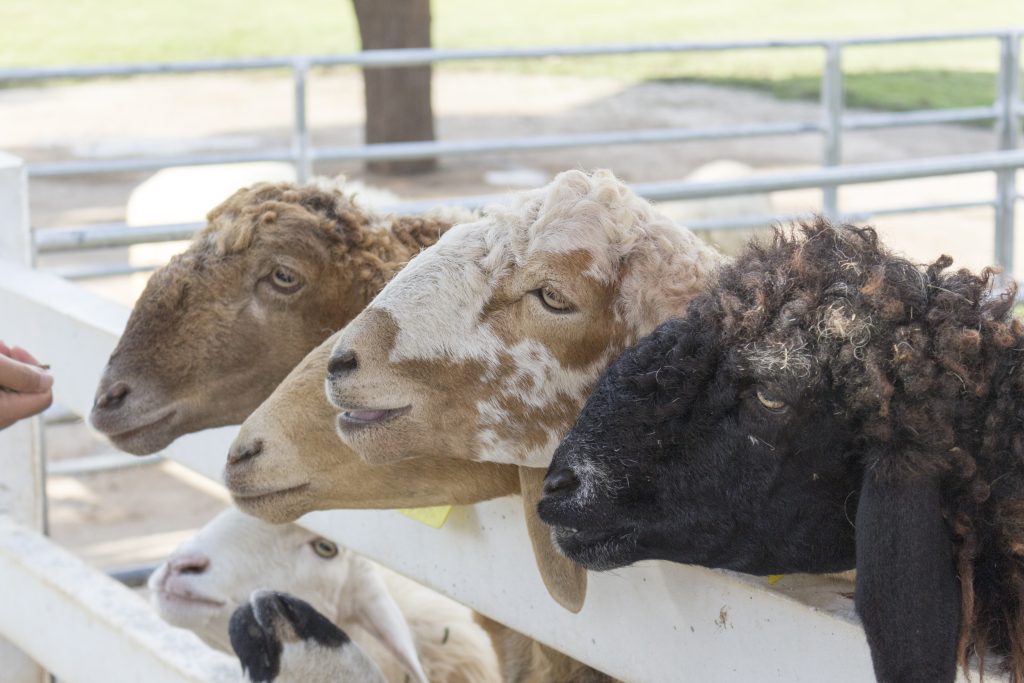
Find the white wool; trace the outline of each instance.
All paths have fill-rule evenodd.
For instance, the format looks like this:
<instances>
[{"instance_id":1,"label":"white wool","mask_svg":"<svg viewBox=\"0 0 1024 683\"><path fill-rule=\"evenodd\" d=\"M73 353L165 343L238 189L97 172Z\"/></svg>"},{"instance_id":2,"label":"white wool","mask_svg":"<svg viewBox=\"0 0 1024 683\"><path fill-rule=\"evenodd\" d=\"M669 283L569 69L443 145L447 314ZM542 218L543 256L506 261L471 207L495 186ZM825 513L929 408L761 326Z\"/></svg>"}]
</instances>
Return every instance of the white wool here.
<instances>
[{"instance_id":1,"label":"white wool","mask_svg":"<svg viewBox=\"0 0 1024 683\"><path fill-rule=\"evenodd\" d=\"M497 659L487 634L473 621L471 610L378 566L341 547L334 558L319 557L312 544L319 537L295 524L271 525L231 509L220 514L191 539L182 544L152 576L149 583L155 608L167 622L192 630L214 647L231 653L227 635L230 616L258 588L287 592L305 601L345 631L378 664L389 682L416 681L393 652L404 649L402 629L411 636L408 659L417 657L430 683L499 682ZM171 567L204 561L209 563L202 571L173 572ZM369 622L378 630L383 627L392 647L384 647L378 634L368 631ZM185 593L209 603L176 599L167 592ZM388 604L397 605L399 623L388 619Z\"/></svg>"},{"instance_id":2,"label":"white wool","mask_svg":"<svg viewBox=\"0 0 1024 683\"><path fill-rule=\"evenodd\" d=\"M500 286L511 278L521 290L509 292L514 297L545 284L545 276L581 280L583 276L600 283L615 283L617 296L608 314L625 324L625 345L632 344L667 319L682 313L688 300L695 295L721 261L721 255L660 213L607 170L592 172L565 171L543 188L518 194L510 205L489 206L482 218L453 227L433 246L423 251L390 281L365 311L385 311L397 325L397 335L389 357L391 364L406 361L477 361L494 393L478 404L480 457L493 461L539 467L546 466L562 434L551 428L546 445L525 451L521 443L500 439L494 425L508 420L500 406L510 397L534 409L566 400L581 404L602 369L622 348L611 348L589 367L568 369L550 348L535 340L505 340L480 316ZM554 273L557 256L583 251L591 260L585 273ZM348 345L360 327L355 323L343 332L337 347ZM504 366L509 357L516 370L499 381L491 381Z\"/></svg>"}]
</instances>

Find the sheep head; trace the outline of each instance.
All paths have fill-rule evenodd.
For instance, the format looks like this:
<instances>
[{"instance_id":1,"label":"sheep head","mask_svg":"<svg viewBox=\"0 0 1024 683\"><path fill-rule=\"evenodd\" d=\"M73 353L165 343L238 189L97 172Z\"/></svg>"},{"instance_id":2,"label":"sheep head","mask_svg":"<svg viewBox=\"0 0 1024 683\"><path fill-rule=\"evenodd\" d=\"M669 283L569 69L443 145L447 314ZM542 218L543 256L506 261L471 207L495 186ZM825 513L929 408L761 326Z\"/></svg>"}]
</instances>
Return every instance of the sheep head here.
<instances>
[{"instance_id":1,"label":"sheep head","mask_svg":"<svg viewBox=\"0 0 1024 683\"><path fill-rule=\"evenodd\" d=\"M214 647L228 651L229 622L234 612L245 607L253 593L264 588L286 591L316 607L318 618L335 628L336 624L357 625L370 633L419 681L425 680L408 624L373 566L335 543L295 525L271 525L230 509L220 514L174 551L150 578L149 583L153 604L162 618L172 624L192 630Z\"/></svg>"},{"instance_id":2,"label":"sheep head","mask_svg":"<svg viewBox=\"0 0 1024 683\"><path fill-rule=\"evenodd\" d=\"M224 479L239 509L272 522L291 521L312 510L343 508L393 508L472 503L519 492L517 469L506 465L460 461L448 458L419 458L377 466L368 464L337 437L334 427L335 411L323 393L323 379L335 337L330 338L311 352L243 425L230 451Z\"/></svg>"},{"instance_id":3,"label":"sheep head","mask_svg":"<svg viewBox=\"0 0 1024 683\"><path fill-rule=\"evenodd\" d=\"M377 463L427 456L485 460L536 467L546 466L558 442L573 421L598 374L621 350L665 319L678 313L717 263L717 254L660 215L608 172L560 174L548 187L519 195L511 207L491 207L483 219L453 228L437 244L418 255L339 336L329 368L327 393L338 412L338 435L367 461Z\"/></svg>"},{"instance_id":4,"label":"sheep head","mask_svg":"<svg viewBox=\"0 0 1024 683\"><path fill-rule=\"evenodd\" d=\"M122 449L135 454L154 453L184 433L243 421L308 351L355 316L393 274L421 245L432 243L451 221L416 218L382 218L360 208L352 198L336 187L259 184L237 192L210 213L207 227L196 236L187 250L152 275L102 376L91 415L92 424Z\"/></svg>"},{"instance_id":5,"label":"sheep head","mask_svg":"<svg viewBox=\"0 0 1024 683\"><path fill-rule=\"evenodd\" d=\"M818 222L790 234L779 231L770 245L751 245L734 266L724 269L715 289L693 301L685 318L668 322L619 358L605 373L577 422L552 459L539 512L566 555L593 569L608 569L651 557L757 573L824 572L857 566L857 603L880 680L953 681L957 657L989 646L1010 654L1022 652L1020 586L1024 573L1020 537L1024 483L1014 464L1024 453L1018 415L1020 376L1014 350L1022 347L1024 329L1009 317L1013 296L991 297L991 273L947 272L948 256L925 268L887 252L873 231ZM1024 669L1023 658L1013 655L1009 665L1019 679Z\"/></svg>"}]
</instances>

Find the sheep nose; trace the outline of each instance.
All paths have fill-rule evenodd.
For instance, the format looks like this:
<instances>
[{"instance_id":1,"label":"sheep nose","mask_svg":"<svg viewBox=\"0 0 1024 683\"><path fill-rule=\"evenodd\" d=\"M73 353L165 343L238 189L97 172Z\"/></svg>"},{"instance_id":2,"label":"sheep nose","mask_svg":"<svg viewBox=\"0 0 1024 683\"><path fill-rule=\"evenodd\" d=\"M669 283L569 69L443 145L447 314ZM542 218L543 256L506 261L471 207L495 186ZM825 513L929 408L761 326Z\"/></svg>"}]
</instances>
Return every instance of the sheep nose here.
<instances>
[{"instance_id":1,"label":"sheep nose","mask_svg":"<svg viewBox=\"0 0 1024 683\"><path fill-rule=\"evenodd\" d=\"M248 460L252 459L260 455L263 449L263 442L260 440L256 440L249 443L235 444L231 449L228 456L227 461L230 466Z\"/></svg>"},{"instance_id":2,"label":"sheep nose","mask_svg":"<svg viewBox=\"0 0 1024 683\"><path fill-rule=\"evenodd\" d=\"M544 482L543 490L545 495L558 494L568 494L575 490L579 485L579 480L574 472L570 468L566 468L550 472L546 476Z\"/></svg>"},{"instance_id":3,"label":"sheep nose","mask_svg":"<svg viewBox=\"0 0 1024 683\"><path fill-rule=\"evenodd\" d=\"M343 350L332 355L328 364L328 374L331 379L339 379L345 375L357 369L358 365L358 361L355 351L351 350Z\"/></svg>"},{"instance_id":4,"label":"sheep nose","mask_svg":"<svg viewBox=\"0 0 1024 683\"><path fill-rule=\"evenodd\" d=\"M209 567L210 561L207 557L199 555L189 555L180 557L173 557L168 560L168 564L169 574L173 575L196 574L202 574Z\"/></svg>"},{"instance_id":5,"label":"sheep nose","mask_svg":"<svg viewBox=\"0 0 1024 683\"><path fill-rule=\"evenodd\" d=\"M117 409L121 407L125 398L130 392L129 386L124 382L115 382L107 391L97 398L94 406L98 409Z\"/></svg>"}]
</instances>

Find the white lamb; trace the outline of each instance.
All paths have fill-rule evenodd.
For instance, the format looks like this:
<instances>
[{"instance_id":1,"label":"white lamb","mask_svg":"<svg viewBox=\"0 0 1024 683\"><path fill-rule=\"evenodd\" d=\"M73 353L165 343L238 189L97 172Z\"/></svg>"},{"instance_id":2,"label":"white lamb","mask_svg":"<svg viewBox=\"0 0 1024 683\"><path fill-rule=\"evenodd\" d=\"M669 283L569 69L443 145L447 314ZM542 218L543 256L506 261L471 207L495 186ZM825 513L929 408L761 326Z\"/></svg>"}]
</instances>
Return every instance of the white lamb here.
<instances>
[{"instance_id":1,"label":"white lamb","mask_svg":"<svg viewBox=\"0 0 1024 683\"><path fill-rule=\"evenodd\" d=\"M471 610L384 569L294 524L273 526L232 509L223 512L173 553L148 580L153 602L162 618L175 625L191 629L212 646L231 653L228 637L230 619L235 609L248 603L253 591L265 589L287 592L307 602L345 632L378 664L388 682L404 683L409 672L414 680L436 683L498 683L501 679L494 649L486 632L473 621Z\"/></svg>"}]
</instances>

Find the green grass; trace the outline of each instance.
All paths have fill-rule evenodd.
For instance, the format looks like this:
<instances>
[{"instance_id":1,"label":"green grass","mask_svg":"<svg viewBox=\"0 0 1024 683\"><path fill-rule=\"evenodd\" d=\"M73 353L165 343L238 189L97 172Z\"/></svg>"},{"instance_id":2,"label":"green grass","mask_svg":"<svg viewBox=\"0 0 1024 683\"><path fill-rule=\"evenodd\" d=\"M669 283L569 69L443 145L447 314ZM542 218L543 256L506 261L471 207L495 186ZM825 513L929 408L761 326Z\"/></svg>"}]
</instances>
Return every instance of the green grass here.
<instances>
[{"instance_id":1,"label":"green grass","mask_svg":"<svg viewBox=\"0 0 1024 683\"><path fill-rule=\"evenodd\" d=\"M996 80L994 74L985 72L934 70L921 69L909 71L855 73L847 75L844 81L845 104L850 107L902 111L922 109L987 106L992 104L996 96ZM796 76L774 79L757 79L741 77L732 77L685 79L725 86L747 88L765 91L780 99L815 100L820 97L820 76Z\"/></svg>"},{"instance_id":2,"label":"green grass","mask_svg":"<svg viewBox=\"0 0 1024 683\"><path fill-rule=\"evenodd\" d=\"M978 3L925 0L866 0L843 3L814 0L720 0L711 3L674 0L517 0L513 3L476 0L433 0L434 40L437 47L459 47L624 42L732 40L979 30L995 27L1024 26L1024 3L1020 0L984 0L982 12ZM0 66L114 63L345 52L358 48L355 18L349 0L82 0L0 0ZM998 51L994 41L852 48L844 54L850 105L909 110L921 106L963 106L991 102ZM784 97L814 97L823 54L817 49L788 50L552 60L475 65L471 68L501 68L629 79L696 79L762 89ZM468 63L445 68L470 68Z\"/></svg>"}]
</instances>

